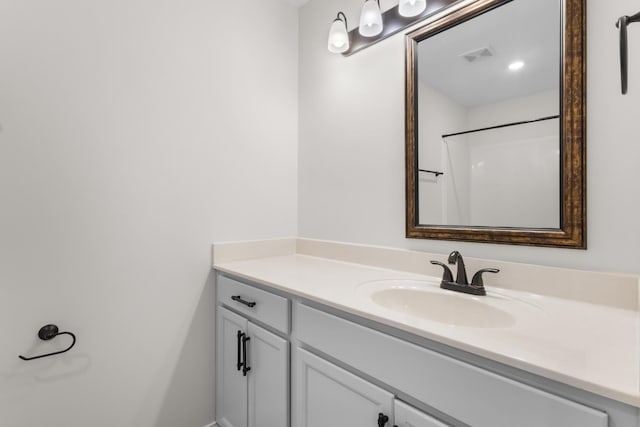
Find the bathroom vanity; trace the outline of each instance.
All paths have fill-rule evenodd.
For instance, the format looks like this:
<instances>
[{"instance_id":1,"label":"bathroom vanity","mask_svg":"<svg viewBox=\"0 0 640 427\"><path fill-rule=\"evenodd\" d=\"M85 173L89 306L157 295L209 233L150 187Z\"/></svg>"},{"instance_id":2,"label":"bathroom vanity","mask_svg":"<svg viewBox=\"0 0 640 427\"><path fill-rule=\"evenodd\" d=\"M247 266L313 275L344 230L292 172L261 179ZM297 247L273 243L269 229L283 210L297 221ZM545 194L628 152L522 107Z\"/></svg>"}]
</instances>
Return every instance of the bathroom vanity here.
<instances>
[{"instance_id":1,"label":"bathroom vanity","mask_svg":"<svg viewBox=\"0 0 640 427\"><path fill-rule=\"evenodd\" d=\"M639 427L638 310L571 300L517 290L487 286L486 298L440 290L438 277L295 253L238 259L237 253L226 260L225 248L214 249L217 293L217 390L217 420L222 427L406 426L520 426ZM633 283L633 277L612 278ZM426 313L411 311L423 306Z\"/></svg>"}]
</instances>

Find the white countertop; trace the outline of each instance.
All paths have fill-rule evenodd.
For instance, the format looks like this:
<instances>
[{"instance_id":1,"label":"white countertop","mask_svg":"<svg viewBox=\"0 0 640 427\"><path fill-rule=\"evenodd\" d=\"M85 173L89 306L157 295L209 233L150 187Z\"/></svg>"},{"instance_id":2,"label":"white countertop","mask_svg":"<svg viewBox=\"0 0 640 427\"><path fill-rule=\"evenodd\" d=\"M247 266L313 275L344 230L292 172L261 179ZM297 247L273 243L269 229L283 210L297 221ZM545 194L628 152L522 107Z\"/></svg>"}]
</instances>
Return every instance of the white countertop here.
<instances>
[{"instance_id":1,"label":"white countertop","mask_svg":"<svg viewBox=\"0 0 640 427\"><path fill-rule=\"evenodd\" d=\"M362 294L362 283L386 279L440 280L430 276L298 254L234 261L229 259L213 263L217 270L244 278L427 338L493 360L640 408L640 381L639 311L487 286L488 298L505 298L534 309L518 310L516 324L499 328L482 328L455 326L404 314L379 306Z\"/></svg>"}]
</instances>

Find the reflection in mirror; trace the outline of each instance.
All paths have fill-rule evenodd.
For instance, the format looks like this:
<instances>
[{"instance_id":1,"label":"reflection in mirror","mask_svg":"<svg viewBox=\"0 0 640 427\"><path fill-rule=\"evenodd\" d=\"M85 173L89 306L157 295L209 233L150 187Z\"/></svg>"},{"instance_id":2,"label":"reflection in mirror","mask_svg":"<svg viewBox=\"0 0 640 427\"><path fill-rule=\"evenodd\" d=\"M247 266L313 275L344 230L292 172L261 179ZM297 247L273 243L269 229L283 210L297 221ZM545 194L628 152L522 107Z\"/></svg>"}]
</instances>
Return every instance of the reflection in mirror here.
<instances>
[{"instance_id":1,"label":"reflection in mirror","mask_svg":"<svg viewBox=\"0 0 640 427\"><path fill-rule=\"evenodd\" d=\"M407 237L416 237L575 247L584 247L584 103L583 86L584 0L479 0L407 35Z\"/></svg>"},{"instance_id":2,"label":"reflection in mirror","mask_svg":"<svg viewBox=\"0 0 640 427\"><path fill-rule=\"evenodd\" d=\"M501 227L560 228L559 88L560 84L560 0L539 0L534 1L514 1L417 43L418 71L419 169L443 171L442 177L425 171L418 175L419 197L419 224L467 225Z\"/></svg>"}]
</instances>

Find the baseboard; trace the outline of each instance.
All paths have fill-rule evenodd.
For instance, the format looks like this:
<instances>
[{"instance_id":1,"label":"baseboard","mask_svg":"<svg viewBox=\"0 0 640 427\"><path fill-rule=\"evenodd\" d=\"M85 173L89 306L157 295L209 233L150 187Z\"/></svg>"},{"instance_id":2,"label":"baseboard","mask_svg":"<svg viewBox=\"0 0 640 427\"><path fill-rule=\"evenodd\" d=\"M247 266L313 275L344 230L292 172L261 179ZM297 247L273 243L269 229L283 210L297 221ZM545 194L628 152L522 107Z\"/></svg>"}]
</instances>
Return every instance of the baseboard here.
<instances>
[{"instance_id":1,"label":"baseboard","mask_svg":"<svg viewBox=\"0 0 640 427\"><path fill-rule=\"evenodd\" d=\"M219 427L219 424L218 426L217 422L214 421L214 422L203 427Z\"/></svg>"}]
</instances>

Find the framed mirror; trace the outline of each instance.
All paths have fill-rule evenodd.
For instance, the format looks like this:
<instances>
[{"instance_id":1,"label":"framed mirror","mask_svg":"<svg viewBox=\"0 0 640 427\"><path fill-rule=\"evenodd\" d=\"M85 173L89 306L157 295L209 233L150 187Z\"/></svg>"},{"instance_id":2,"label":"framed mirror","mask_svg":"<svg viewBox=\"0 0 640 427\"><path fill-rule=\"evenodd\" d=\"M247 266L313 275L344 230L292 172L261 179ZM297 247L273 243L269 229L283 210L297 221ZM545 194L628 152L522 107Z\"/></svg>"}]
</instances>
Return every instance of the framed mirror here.
<instances>
[{"instance_id":1,"label":"framed mirror","mask_svg":"<svg viewBox=\"0 0 640 427\"><path fill-rule=\"evenodd\" d=\"M417 238L586 249L586 215L585 74L586 0L478 0L461 7L406 35L406 237Z\"/></svg>"}]
</instances>

